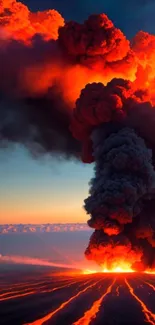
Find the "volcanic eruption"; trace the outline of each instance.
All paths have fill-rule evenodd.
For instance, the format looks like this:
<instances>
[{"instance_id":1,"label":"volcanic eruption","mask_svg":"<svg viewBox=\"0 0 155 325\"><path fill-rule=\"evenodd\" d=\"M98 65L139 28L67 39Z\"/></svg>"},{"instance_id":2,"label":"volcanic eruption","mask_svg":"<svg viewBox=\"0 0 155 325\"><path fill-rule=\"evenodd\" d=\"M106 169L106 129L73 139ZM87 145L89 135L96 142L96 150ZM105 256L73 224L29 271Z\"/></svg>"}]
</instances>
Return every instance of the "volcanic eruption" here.
<instances>
[{"instance_id":1,"label":"volcanic eruption","mask_svg":"<svg viewBox=\"0 0 155 325\"><path fill-rule=\"evenodd\" d=\"M154 66L155 54L155 36L141 30L130 42L125 36L112 22L105 14L92 15L82 24L73 21L65 22L62 16L54 10L33 13L23 4L14 0L0 0L0 94L1 99L0 112L0 134L1 146L17 143L21 143L28 147L33 154L38 155L47 153L52 156L76 159L81 159L85 163L94 163L94 176L90 184L89 196L84 203L85 210L90 215L89 226L95 229L85 253L86 257L97 262L105 270L145 270L155 268L155 153L155 98L154 94L155 78Z\"/></svg>"},{"instance_id":2,"label":"volcanic eruption","mask_svg":"<svg viewBox=\"0 0 155 325\"><path fill-rule=\"evenodd\" d=\"M155 173L153 163L153 154L154 140L151 140L151 125L154 120L153 113L154 109L149 102L144 102L141 96L141 92L134 91L131 82L120 79L114 79L105 86L101 84L92 84L86 86L76 104L75 112L71 126L75 136L83 142L84 150L83 160L86 162L95 161L95 175L91 182L89 196L85 201L85 209L91 217L87 224L96 230L91 237L89 245L85 252L87 259L93 259L105 269L114 269L121 266L126 269L130 267L141 268L147 266L151 267L154 262L154 224L153 208L155 200ZM143 124L147 119L147 127L143 128ZM149 211L152 204L152 212ZM79 132L81 127L83 132ZM147 246L147 250L143 249Z\"/></svg>"}]
</instances>

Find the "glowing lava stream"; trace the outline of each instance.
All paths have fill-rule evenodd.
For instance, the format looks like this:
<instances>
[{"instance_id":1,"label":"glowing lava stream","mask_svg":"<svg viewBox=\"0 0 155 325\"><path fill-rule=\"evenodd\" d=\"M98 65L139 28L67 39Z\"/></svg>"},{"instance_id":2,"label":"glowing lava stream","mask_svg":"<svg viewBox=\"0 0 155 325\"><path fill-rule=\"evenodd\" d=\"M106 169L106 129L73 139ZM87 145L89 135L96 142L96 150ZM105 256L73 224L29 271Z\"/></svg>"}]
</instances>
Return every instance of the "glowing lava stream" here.
<instances>
[{"instance_id":1,"label":"glowing lava stream","mask_svg":"<svg viewBox=\"0 0 155 325\"><path fill-rule=\"evenodd\" d=\"M65 302L64 302L56 309L52 312L48 314L42 318L35 321L31 323L27 323L24 325L31 325L29 324L37 325L41 325L45 323L43 322L45 322L52 318L55 314L61 310L71 302L75 299L79 297L82 293L84 293L89 289L93 287L99 282L102 280L100 280L96 282L95 283L88 286L82 290L81 290L75 295L70 298Z\"/></svg>"},{"instance_id":2,"label":"glowing lava stream","mask_svg":"<svg viewBox=\"0 0 155 325\"><path fill-rule=\"evenodd\" d=\"M38 286L36 284L34 285L35 286L31 285L28 287L23 289L22 287L20 288L17 289L19 290L11 291L5 291L4 293L0 293L0 300L2 297L6 297L10 295L10 296L16 294L20 294L33 291L33 290L37 292L44 288L48 286L50 284L46 284L42 286L39 286L37 289L37 291L34 287ZM43 290L40 292L44 292ZM66 286L68 284L67 282Z\"/></svg>"},{"instance_id":3,"label":"glowing lava stream","mask_svg":"<svg viewBox=\"0 0 155 325\"><path fill-rule=\"evenodd\" d=\"M16 294L20 294L27 293L31 292L34 288L27 288L26 290L25 288L22 292L22 290L14 291L9 291L11 292L8 291L2 294L0 294L0 300L1 302L1 298L3 300L2 298L4 297L5 298L9 298L15 296Z\"/></svg>"},{"instance_id":4,"label":"glowing lava stream","mask_svg":"<svg viewBox=\"0 0 155 325\"><path fill-rule=\"evenodd\" d=\"M9 284L6 284L1 286L1 291L4 290L12 290L16 289L16 290L21 288L23 289L24 287L33 286L37 286L37 285L45 283L47 281L38 281L40 282L31 283L31 282L15 283L9 286Z\"/></svg>"},{"instance_id":5,"label":"glowing lava stream","mask_svg":"<svg viewBox=\"0 0 155 325\"><path fill-rule=\"evenodd\" d=\"M127 280L126 278L125 280L124 280L128 288L131 295L138 301L142 308L142 310L146 318L147 322L153 325L155 325L155 314L151 312L140 298L135 294L133 289Z\"/></svg>"},{"instance_id":6,"label":"glowing lava stream","mask_svg":"<svg viewBox=\"0 0 155 325\"><path fill-rule=\"evenodd\" d=\"M74 281L70 283L62 286L61 287L57 287L52 289L49 289L41 291L41 293L49 293L54 291L60 288L68 287L72 285L72 284L79 283L76 281ZM93 280L89 280L85 282L83 282L80 284L79 285L80 288L81 286L86 284L91 281Z\"/></svg>"},{"instance_id":7,"label":"glowing lava stream","mask_svg":"<svg viewBox=\"0 0 155 325\"><path fill-rule=\"evenodd\" d=\"M44 281L36 283L33 285L31 283L28 285L27 283L26 286L16 287L18 288L8 287L7 289L6 288L4 293L3 291L5 290L1 290L2 293L0 293L0 300L3 297L14 294L18 294L21 293L21 294L26 292L29 291L29 292L35 290L36 292L36 288L35 287L46 282L47 281ZM46 287L55 283L56 282L48 282L42 286L39 286L37 289L37 291ZM61 281L63 280L59 281L65 284L62 285L68 285L69 280ZM43 290L40 292L44 292ZM15 290L14 290L13 289L17 289ZM11 291L7 291L9 290ZM13 290L13 291L12 291L10 290Z\"/></svg>"},{"instance_id":8,"label":"glowing lava stream","mask_svg":"<svg viewBox=\"0 0 155 325\"><path fill-rule=\"evenodd\" d=\"M3 298L0 298L0 301L4 301L8 300L22 297L34 294L35 293L37 292L35 291L30 291L26 293L23 293L11 296Z\"/></svg>"},{"instance_id":9,"label":"glowing lava stream","mask_svg":"<svg viewBox=\"0 0 155 325\"><path fill-rule=\"evenodd\" d=\"M4 301L16 298L24 297L25 296L34 294L38 293L39 294L53 292L62 288L68 287L72 285L73 284L78 283L75 281L73 282L72 282L68 284L62 285L64 286L54 287L56 288L41 291L40 292L38 288L38 290L31 291L24 293L21 292L20 294L14 295L7 297L6 296L3 298L1 298L3 296L0 296L0 300L0 301Z\"/></svg>"},{"instance_id":10,"label":"glowing lava stream","mask_svg":"<svg viewBox=\"0 0 155 325\"><path fill-rule=\"evenodd\" d=\"M110 293L114 284L116 280L116 278L112 283L107 289L105 293L97 300L93 303L92 307L87 311L85 312L84 316L74 323L73 325L89 325L92 320L95 319L100 307L102 302L106 295Z\"/></svg>"},{"instance_id":11,"label":"glowing lava stream","mask_svg":"<svg viewBox=\"0 0 155 325\"><path fill-rule=\"evenodd\" d=\"M119 287L121 286L117 286L116 291L116 295L119 296Z\"/></svg>"},{"instance_id":12,"label":"glowing lava stream","mask_svg":"<svg viewBox=\"0 0 155 325\"><path fill-rule=\"evenodd\" d=\"M155 291L155 286L154 285L149 283L150 282L143 281L143 283L147 284L149 286Z\"/></svg>"}]
</instances>

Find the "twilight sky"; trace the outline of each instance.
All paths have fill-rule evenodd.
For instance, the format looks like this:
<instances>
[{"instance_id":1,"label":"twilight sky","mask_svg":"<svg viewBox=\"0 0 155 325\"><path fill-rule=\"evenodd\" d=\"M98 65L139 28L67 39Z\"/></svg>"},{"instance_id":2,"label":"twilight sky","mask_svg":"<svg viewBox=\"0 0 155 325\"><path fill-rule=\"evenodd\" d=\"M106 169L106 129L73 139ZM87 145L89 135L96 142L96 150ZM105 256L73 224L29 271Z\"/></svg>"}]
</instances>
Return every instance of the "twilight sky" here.
<instances>
[{"instance_id":1,"label":"twilight sky","mask_svg":"<svg viewBox=\"0 0 155 325\"><path fill-rule=\"evenodd\" d=\"M81 163L58 161L49 158L36 160L32 159L25 149L17 147L18 148L3 150L0 151L0 178L1 182L0 189L0 223L27 223L84 222L88 219L82 208L83 200L87 196L88 190L88 183L93 173L93 166L86 166ZM72 20L83 21L89 14L105 12L122 31L130 38L140 29L155 33L154 21L155 5L154 0L132 0L128 1L120 0L71 0L25 0L24 3L28 5L31 10L41 10L51 8L57 9L63 16L67 20Z\"/></svg>"}]
</instances>

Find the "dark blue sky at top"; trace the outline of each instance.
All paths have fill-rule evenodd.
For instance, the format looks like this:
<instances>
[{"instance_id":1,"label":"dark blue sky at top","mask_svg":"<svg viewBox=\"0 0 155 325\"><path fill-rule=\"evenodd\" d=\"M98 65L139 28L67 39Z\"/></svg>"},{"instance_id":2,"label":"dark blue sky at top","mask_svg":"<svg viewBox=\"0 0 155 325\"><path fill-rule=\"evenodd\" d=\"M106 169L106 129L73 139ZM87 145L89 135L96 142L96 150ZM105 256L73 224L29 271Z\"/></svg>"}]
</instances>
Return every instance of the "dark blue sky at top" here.
<instances>
[{"instance_id":1,"label":"dark blue sky at top","mask_svg":"<svg viewBox=\"0 0 155 325\"><path fill-rule=\"evenodd\" d=\"M51 8L52 9L57 9L63 16L67 20L75 20L81 22L87 18L87 16L93 13L106 13L109 17L115 24L118 27L125 33L128 38L132 37L137 31L142 30L147 31L151 33L155 33L155 22L154 24L155 16L155 0L105 0L24 0L23 2L28 5L31 10L42 10Z\"/></svg>"}]
</instances>

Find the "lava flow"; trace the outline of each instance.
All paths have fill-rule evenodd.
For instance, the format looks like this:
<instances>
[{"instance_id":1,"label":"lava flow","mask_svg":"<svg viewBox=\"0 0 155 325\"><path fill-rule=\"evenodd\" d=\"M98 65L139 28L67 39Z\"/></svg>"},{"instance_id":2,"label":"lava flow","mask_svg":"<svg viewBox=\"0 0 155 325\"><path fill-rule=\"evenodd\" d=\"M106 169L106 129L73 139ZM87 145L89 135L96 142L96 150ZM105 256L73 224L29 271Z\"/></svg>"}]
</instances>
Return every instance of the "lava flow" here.
<instances>
[{"instance_id":1,"label":"lava flow","mask_svg":"<svg viewBox=\"0 0 155 325\"><path fill-rule=\"evenodd\" d=\"M126 278L125 281L125 282L129 290L129 291L134 298L138 301L142 308L142 310L146 318L147 322L153 325L155 325L155 313L152 313L147 307L144 303L134 292L134 290L127 280Z\"/></svg>"},{"instance_id":2,"label":"lava flow","mask_svg":"<svg viewBox=\"0 0 155 325\"><path fill-rule=\"evenodd\" d=\"M80 295L84 293L91 288L93 288L100 280L90 285L85 287L85 288L81 290L76 294L74 295L64 302L57 308L55 310L44 317L42 317L42 318L35 321L31 323L26 324L29 325L27 324L41 325L43 324L50 319L57 313L64 308L75 299L79 297Z\"/></svg>"},{"instance_id":3,"label":"lava flow","mask_svg":"<svg viewBox=\"0 0 155 325\"><path fill-rule=\"evenodd\" d=\"M21 279L21 284L25 282L25 286L18 287L19 292L18 296L14 289L16 279L11 271L7 275L7 279L5 274L0 277L0 293L1 297L0 302L0 318L7 324L11 324L11 318L14 323L43 325L47 323L69 325L67 324L84 325L88 325L92 324L97 325L107 324L114 320L119 324L138 324L145 325L147 320L148 324L155 325L155 308L154 304L155 294L155 276L151 274L141 273L110 273L76 274L70 275L63 272L61 275L50 272L52 274L47 274L47 269L45 269L46 274L38 272L38 279L42 281L36 281L36 275L33 268L34 285L33 287L32 276L30 281ZM4 280L4 276L7 282L4 289L1 288L1 284ZM22 272L20 270L18 278L22 277ZM11 298L11 302L6 298ZM12 288L10 291L10 284Z\"/></svg>"},{"instance_id":4,"label":"lava flow","mask_svg":"<svg viewBox=\"0 0 155 325\"><path fill-rule=\"evenodd\" d=\"M89 310L85 312L84 316L78 320L78 321L73 324L75 325L89 325L92 320L96 317L96 315L99 311L99 309L103 300L107 295L108 294L110 293L114 284L116 280L116 279L112 282L111 286L110 284L106 291L98 300L94 302L92 306Z\"/></svg>"}]
</instances>

